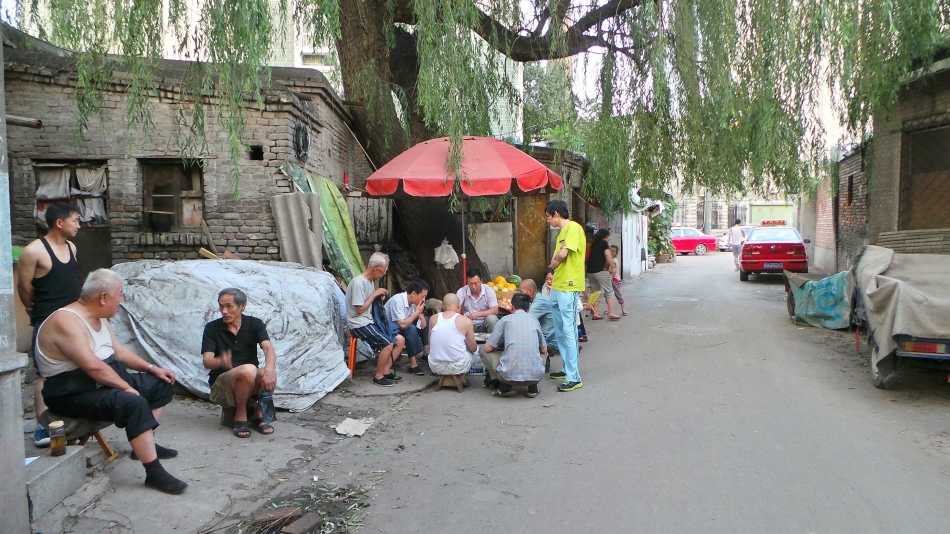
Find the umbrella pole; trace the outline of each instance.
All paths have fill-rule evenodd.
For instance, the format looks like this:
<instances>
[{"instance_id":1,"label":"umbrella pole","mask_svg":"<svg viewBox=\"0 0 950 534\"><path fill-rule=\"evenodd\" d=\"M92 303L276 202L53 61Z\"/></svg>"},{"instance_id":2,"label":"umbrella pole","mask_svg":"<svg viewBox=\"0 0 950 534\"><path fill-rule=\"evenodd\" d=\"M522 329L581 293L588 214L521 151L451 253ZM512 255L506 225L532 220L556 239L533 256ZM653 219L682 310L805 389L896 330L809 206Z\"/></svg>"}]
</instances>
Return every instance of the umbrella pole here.
<instances>
[{"instance_id":1,"label":"umbrella pole","mask_svg":"<svg viewBox=\"0 0 950 534\"><path fill-rule=\"evenodd\" d=\"M466 246L465 223L464 198L461 203L461 210L462 240L462 286L465 287L467 280L466 281L467 266Z\"/></svg>"}]
</instances>

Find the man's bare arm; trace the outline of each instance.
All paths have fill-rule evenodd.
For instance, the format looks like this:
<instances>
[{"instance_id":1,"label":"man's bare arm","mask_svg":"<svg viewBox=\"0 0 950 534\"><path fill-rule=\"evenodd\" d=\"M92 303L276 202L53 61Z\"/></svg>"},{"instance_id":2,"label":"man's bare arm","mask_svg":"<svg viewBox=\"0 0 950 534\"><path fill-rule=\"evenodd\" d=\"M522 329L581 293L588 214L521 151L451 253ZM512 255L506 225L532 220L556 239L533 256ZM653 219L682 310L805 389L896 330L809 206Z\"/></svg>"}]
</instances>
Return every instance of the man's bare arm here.
<instances>
[{"instance_id":1,"label":"man's bare arm","mask_svg":"<svg viewBox=\"0 0 950 534\"><path fill-rule=\"evenodd\" d=\"M550 265L552 268L556 268L562 262L568 258L569 250L566 245L562 241L561 247L557 253L553 256Z\"/></svg>"},{"instance_id":2,"label":"man's bare arm","mask_svg":"<svg viewBox=\"0 0 950 534\"><path fill-rule=\"evenodd\" d=\"M354 304L354 306L357 316L363 313L372 306L373 301L380 295L385 295L389 292L384 288L379 288L370 294L364 302L362 306Z\"/></svg>"},{"instance_id":3,"label":"man's bare arm","mask_svg":"<svg viewBox=\"0 0 950 534\"><path fill-rule=\"evenodd\" d=\"M33 301L32 280L35 275L38 258L34 250L27 246L22 252L17 264L17 293L28 314L32 313Z\"/></svg>"},{"instance_id":4,"label":"man's bare arm","mask_svg":"<svg viewBox=\"0 0 950 534\"><path fill-rule=\"evenodd\" d=\"M424 305L421 304L416 307L416 311L405 318L401 320L396 321L398 328L403 329L416 322L419 318L424 310Z\"/></svg>"},{"instance_id":5,"label":"man's bare arm","mask_svg":"<svg viewBox=\"0 0 950 534\"><path fill-rule=\"evenodd\" d=\"M265 354L265 365L263 373L262 382L263 389L269 391L275 390L277 377L276 370L276 355L274 347L270 340L266 340L259 343Z\"/></svg>"},{"instance_id":6,"label":"man's bare arm","mask_svg":"<svg viewBox=\"0 0 950 534\"><path fill-rule=\"evenodd\" d=\"M212 351L202 353L204 368L211 370L217 370L226 371L231 369L230 351L226 351L224 354L217 356Z\"/></svg>"},{"instance_id":7,"label":"man's bare arm","mask_svg":"<svg viewBox=\"0 0 950 534\"><path fill-rule=\"evenodd\" d=\"M120 343L110 326L108 326L112 338L114 354L115 359L123 363L127 368L138 371L149 373L173 385L176 378L174 372L170 370L157 365L151 364Z\"/></svg>"},{"instance_id":8,"label":"man's bare arm","mask_svg":"<svg viewBox=\"0 0 950 534\"><path fill-rule=\"evenodd\" d=\"M473 324L471 320L467 320L465 328L465 339L466 347L469 352L475 352L477 349L477 342L474 336L474 329Z\"/></svg>"},{"instance_id":9,"label":"man's bare arm","mask_svg":"<svg viewBox=\"0 0 950 534\"><path fill-rule=\"evenodd\" d=\"M63 356L77 365L94 380L100 384L135 394L139 394L111 368L96 356L90 348L86 338L87 334L84 328L80 323L80 318L64 313L56 316L44 326L44 332L49 327L54 338L53 345Z\"/></svg>"}]
</instances>

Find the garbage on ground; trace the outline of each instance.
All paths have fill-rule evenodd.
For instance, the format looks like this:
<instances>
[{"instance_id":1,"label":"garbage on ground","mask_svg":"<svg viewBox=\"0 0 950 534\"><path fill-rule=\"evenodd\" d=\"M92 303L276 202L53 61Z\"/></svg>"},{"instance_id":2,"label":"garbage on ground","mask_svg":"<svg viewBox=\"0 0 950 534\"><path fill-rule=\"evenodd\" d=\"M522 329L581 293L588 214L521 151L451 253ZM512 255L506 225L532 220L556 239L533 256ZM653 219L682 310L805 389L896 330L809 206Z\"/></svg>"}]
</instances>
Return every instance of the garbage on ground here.
<instances>
[{"instance_id":1,"label":"garbage on ground","mask_svg":"<svg viewBox=\"0 0 950 534\"><path fill-rule=\"evenodd\" d=\"M362 436L369 427L373 424L374 418L358 419L347 418L335 427L336 432L347 437Z\"/></svg>"},{"instance_id":2,"label":"garbage on ground","mask_svg":"<svg viewBox=\"0 0 950 534\"><path fill-rule=\"evenodd\" d=\"M344 295L330 274L293 263L244 261L216 261L200 260L169 262L148 260L118 264L112 269L125 279L123 304L111 323L120 341L142 357L175 372L177 383L195 395L205 398L209 395L208 370L204 368L200 351L204 324L220 317L217 301L219 291L228 287L235 287L247 293L248 302L245 314L260 318L266 325L277 356L277 388L274 394L275 407L295 411L306 410L350 376L345 361L346 328ZM259 348L259 356L262 366L265 358Z\"/></svg>"}]
</instances>

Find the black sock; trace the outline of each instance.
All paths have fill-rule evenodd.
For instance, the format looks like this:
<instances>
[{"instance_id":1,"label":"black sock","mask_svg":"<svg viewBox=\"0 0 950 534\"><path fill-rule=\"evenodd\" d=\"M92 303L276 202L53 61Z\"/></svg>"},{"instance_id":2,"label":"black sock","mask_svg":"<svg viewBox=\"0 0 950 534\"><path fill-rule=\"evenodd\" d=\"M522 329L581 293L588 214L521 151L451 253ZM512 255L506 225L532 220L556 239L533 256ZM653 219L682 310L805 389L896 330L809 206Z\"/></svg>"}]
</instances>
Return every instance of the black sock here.
<instances>
[{"instance_id":1,"label":"black sock","mask_svg":"<svg viewBox=\"0 0 950 534\"><path fill-rule=\"evenodd\" d=\"M175 494L181 493L187 488L187 484L168 473L162 466L160 460L156 459L148 463L143 463L146 473L145 484L166 493Z\"/></svg>"},{"instance_id":2,"label":"black sock","mask_svg":"<svg viewBox=\"0 0 950 534\"><path fill-rule=\"evenodd\" d=\"M178 457L178 451L174 449L164 447L155 443L156 454L158 459L172 459ZM129 457L133 460L138 460L137 456L133 450Z\"/></svg>"}]
</instances>

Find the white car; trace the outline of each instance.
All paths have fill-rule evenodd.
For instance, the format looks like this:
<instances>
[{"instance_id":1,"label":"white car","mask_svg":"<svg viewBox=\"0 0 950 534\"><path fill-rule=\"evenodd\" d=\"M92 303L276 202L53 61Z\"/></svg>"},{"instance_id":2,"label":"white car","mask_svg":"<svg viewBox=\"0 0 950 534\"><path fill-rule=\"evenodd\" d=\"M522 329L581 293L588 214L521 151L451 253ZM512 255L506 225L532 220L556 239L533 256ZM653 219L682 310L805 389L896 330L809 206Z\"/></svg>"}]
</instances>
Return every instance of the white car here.
<instances>
[{"instance_id":1,"label":"white car","mask_svg":"<svg viewBox=\"0 0 950 534\"><path fill-rule=\"evenodd\" d=\"M717 245L719 250L724 252L730 250L729 243L729 230L723 235L718 238ZM752 229L758 227L754 225L740 225L747 237Z\"/></svg>"}]
</instances>

